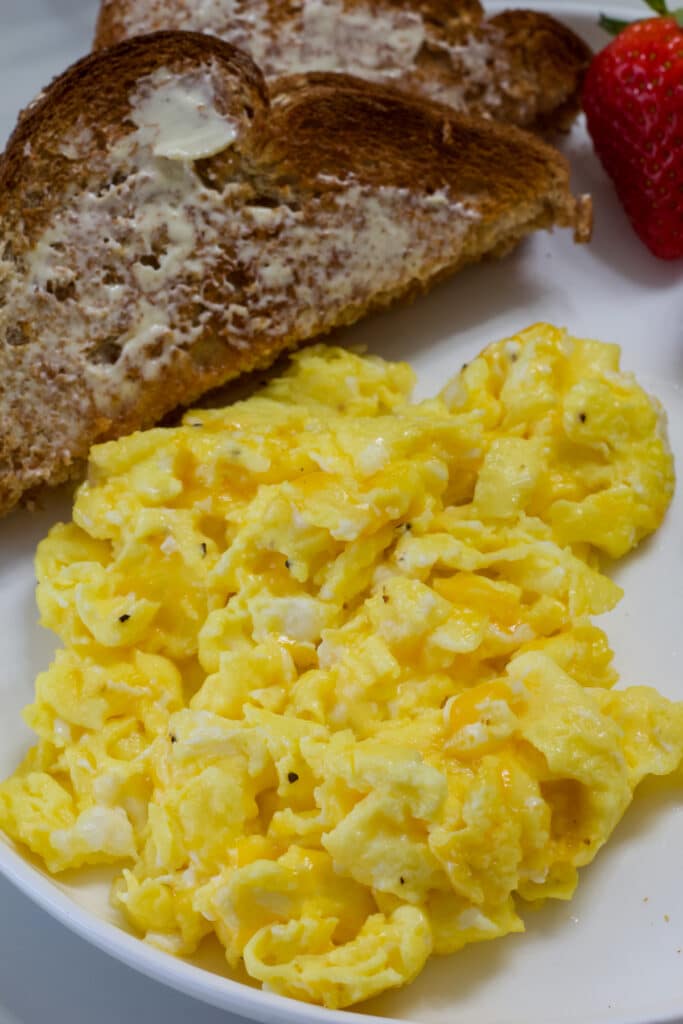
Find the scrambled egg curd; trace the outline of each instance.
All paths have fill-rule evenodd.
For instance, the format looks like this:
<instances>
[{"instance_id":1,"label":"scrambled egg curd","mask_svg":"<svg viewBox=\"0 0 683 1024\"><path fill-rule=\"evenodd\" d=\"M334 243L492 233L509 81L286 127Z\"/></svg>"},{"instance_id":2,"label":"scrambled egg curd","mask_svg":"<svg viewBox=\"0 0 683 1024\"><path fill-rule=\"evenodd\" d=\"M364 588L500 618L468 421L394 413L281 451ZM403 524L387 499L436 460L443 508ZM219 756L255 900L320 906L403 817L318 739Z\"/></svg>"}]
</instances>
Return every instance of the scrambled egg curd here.
<instances>
[{"instance_id":1,"label":"scrambled egg curd","mask_svg":"<svg viewBox=\"0 0 683 1024\"><path fill-rule=\"evenodd\" d=\"M673 471L657 405L619 365L618 347L572 337L543 323L486 349L432 400L409 403L413 374L407 366L320 345L298 353L289 370L249 399L222 409L189 412L178 428L149 430L92 449L88 481L78 491L71 524L56 526L37 550L38 598L43 623L64 641L51 667L37 678L35 701L25 714L40 741L0 791L0 825L43 859L51 872L97 863L120 864L112 901L149 942L176 955L190 954L208 933L216 932L229 959L272 991L331 1007L346 1006L412 980L432 953L449 954L470 943L522 930L522 901L571 897L580 867L590 862L611 833L644 775L672 772L683 754L683 708L644 686L617 690L606 636L589 618L615 606L621 589L600 571L600 556L621 557L660 524L672 494Z\"/></svg>"}]
</instances>

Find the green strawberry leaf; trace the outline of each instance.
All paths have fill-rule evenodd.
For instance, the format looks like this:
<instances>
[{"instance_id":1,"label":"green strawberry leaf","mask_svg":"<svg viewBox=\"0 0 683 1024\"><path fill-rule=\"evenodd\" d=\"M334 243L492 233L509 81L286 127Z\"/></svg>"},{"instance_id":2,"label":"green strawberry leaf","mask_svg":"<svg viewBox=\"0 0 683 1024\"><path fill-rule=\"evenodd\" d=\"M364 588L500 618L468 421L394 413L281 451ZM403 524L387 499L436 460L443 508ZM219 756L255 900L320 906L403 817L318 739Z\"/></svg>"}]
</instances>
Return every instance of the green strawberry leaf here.
<instances>
[{"instance_id":1,"label":"green strawberry leaf","mask_svg":"<svg viewBox=\"0 0 683 1024\"><path fill-rule=\"evenodd\" d=\"M668 11L667 7L666 0L646 0L646 2L651 9L660 15L667 15Z\"/></svg>"},{"instance_id":2,"label":"green strawberry leaf","mask_svg":"<svg viewBox=\"0 0 683 1024\"><path fill-rule=\"evenodd\" d=\"M619 19L613 18L601 13L600 15L599 22L600 27L602 28L611 35L617 35L631 24L631 22Z\"/></svg>"},{"instance_id":3,"label":"green strawberry leaf","mask_svg":"<svg viewBox=\"0 0 683 1024\"><path fill-rule=\"evenodd\" d=\"M679 27L683 28L683 6L672 11L669 11L666 0L645 0L650 9L660 16L664 16L671 17L675 20ZM607 32L612 35L617 35L634 22L627 21L601 14L599 20L600 26Z\"/></svg>"}]
</instances>

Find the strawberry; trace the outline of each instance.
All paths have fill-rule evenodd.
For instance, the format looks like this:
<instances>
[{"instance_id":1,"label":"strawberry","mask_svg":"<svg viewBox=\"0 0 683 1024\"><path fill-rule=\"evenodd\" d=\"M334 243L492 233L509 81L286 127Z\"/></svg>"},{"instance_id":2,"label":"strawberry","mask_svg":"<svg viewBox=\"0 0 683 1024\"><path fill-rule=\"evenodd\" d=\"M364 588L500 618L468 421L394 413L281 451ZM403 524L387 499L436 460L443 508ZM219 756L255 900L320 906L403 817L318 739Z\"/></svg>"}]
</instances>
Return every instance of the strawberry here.
<instances>
[{"instance_id":1,"label":"strawberry","mask_svg":"<svg viewBox=\"0 0 683 1024\"><path fill-rule=\"evenodd\" d=\"M594 57L585 77L583 102L588 128L596 150L638 235L655 255L664 259L683 258L683 8L669 15L664 0L646 0L657 15L631 24L603 18L600 23L610 31L618 31L616 38Z\"/></svg>"}]
</instances>

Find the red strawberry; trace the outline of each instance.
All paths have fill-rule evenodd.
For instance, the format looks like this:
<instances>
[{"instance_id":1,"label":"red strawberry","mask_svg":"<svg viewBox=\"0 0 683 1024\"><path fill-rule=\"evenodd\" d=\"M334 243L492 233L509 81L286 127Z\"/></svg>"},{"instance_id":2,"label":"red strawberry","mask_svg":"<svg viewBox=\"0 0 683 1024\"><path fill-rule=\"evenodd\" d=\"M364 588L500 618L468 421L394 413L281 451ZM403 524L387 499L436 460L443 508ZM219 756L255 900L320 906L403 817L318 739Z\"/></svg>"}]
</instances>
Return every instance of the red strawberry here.
<instances>
[{"instance_id":1,"label":"red strawberry","mask_svg":"<svg viewBox=\"0 0 683 1024\"><path fill-rule=\"evenodd\" d=\"M666 259L683 257L683 9L668 15L664 0L646 0L659 16L628 24L603 18L601 23L609 30L619 32L615 39L596 55L588 70L584 84L583 105L595 148L638 235L656 256Z\"/></svg>"}]
</instances>

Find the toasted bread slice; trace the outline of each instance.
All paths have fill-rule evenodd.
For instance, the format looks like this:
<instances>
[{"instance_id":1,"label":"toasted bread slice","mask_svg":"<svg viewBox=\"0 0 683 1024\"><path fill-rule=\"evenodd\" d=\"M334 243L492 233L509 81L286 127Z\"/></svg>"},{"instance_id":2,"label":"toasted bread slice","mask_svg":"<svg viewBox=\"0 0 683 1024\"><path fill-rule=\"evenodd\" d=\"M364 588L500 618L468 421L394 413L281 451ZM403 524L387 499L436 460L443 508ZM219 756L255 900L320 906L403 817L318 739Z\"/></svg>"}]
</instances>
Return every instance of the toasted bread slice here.
<instances>
[{"instance_id":1,"label":"toasted bread slice","mask_svg":"<svg viewBox=\"0 0 683 1024\"><path fill-rule=\"evenodd\" d=\"M591 55L587 46L566 26L539 11L509 10L487 20L478 0L310 0L220 0L198 4L195 0L102 0L94 46L103 48L133 35L165 29L193 30L215 34L247 51L269 78L311 71L338 71L399 88L414 96L437 100L455 109L544 132L566 129L578 111L581 83Z\"/></svg>"},{"instance_id":2,"label":"toasted bread slice","mask_svg":"<svg viewBox=\"0 0 683 1024\"><path fill-rule=\"evenodd\" d=\"M29 489L71 477L93 443L153 424L175 407L244 372L270 364L281 351L429 286L432 282L485 255L504 252L534 228L568 225L585 237L587 206L568 192L568 167L559 153L526 132L455 113L343 75L301 76L274 86L270 101L260 71L245 54L213 36L171 32L136 38L82 60L55 81L23 115L0 163L0 284L5 298L0 313L0 509L7 510Z\"/></svg>"}]
</instances>

